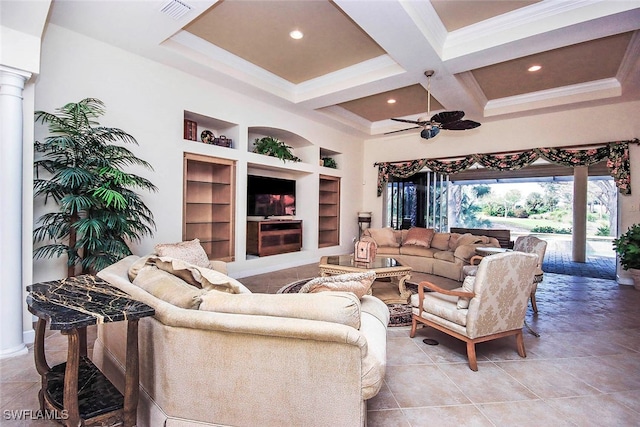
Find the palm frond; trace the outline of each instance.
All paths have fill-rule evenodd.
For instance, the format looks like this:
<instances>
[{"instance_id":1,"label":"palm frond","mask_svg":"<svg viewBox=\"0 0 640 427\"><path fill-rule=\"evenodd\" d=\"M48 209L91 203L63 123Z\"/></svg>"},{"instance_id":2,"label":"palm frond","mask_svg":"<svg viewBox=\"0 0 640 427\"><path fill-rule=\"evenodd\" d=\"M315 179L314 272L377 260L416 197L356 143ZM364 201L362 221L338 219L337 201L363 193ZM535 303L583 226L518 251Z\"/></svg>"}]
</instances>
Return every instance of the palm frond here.
<instances>
[{"instance_id":1,"label":"palm frond","mask_svg":"<svg viewBox=\"0 0 640 427\"><path fill-rule=\"evenodd\" d=\"M95 204L95 200L89 195L81 194L67 194L60 199L61 210L71 213L78 213L84 211L89 208Z\"/></svg>"},{"instance_id":2,"label":"palm frond","mask_svg":"<svg viewBox=\"0 0 640 427\"><path fill-rule=\"evenodd\" d=\"M69 248L68 246L61 244L48 244L50 245L45 245L34 249L33 255L35 259L58 257L63 255L67 255Z\"/></svg>"}]
</instances>

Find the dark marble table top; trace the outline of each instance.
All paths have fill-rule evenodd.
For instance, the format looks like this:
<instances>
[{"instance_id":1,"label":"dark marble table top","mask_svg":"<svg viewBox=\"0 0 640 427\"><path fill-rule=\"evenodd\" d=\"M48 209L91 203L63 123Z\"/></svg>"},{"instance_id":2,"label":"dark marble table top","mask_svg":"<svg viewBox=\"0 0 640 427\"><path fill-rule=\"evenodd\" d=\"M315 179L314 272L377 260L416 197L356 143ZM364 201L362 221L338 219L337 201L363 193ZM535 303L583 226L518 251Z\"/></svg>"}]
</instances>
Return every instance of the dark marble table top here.
<instances>
[{"instance_id":1,"label":"dark marble table top","mask_svg":"<svg viewBox=\"0 0 640 427\"><path fill-rule=\"evenodd\" d=\"M110 285L106 281L90 275L83 275L65 279L34 284L27 287L28 292L27 303L29 311L36 316L48 321L51 330L67 330L84 327L98 323L105 323L137 319L154 315L154 309L144 303L131 299L128 294Z\"/></svg>"}]
</instances>

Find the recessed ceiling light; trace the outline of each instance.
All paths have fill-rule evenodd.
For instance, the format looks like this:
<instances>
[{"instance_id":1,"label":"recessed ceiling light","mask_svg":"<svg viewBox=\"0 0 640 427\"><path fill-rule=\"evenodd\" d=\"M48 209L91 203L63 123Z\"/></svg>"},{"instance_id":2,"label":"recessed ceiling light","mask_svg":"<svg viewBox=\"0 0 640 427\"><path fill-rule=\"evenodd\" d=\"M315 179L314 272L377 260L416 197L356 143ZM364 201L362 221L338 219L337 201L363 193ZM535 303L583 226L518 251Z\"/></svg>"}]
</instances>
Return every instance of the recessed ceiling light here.
<instances>
[{"instance_id":1,"label":"recessed ceiling light","mask_svg":"<svg viewBox=\"0 0 640 427\"><path fill-rule=\"evenodd\" d=\"M297 40L303 38L304 34L299 30L294 30L289 33L290 37Z\"/></svg>"},{"instance_id":2,"label":"recessed ceiling light","mask_svg":"<svg viewBox=\"0 0 640 427\"><path fill-rule=\"evenodd\" d=\"M529 73L530 72L534 72L539 71L542 67L539 65L534 65L528 68Z\"/></svg>"},{"instance_id":3,"label":"recessed ceiling light","mask_svg":"<svg viewBox=\"0 0 640 427\"><path fill-rule=\"evenodd\" d=\"M387 102L389 104L395 104L396 102L396 100L392 98L390 99L388 99Z\"/></svg>"}]
</instances>

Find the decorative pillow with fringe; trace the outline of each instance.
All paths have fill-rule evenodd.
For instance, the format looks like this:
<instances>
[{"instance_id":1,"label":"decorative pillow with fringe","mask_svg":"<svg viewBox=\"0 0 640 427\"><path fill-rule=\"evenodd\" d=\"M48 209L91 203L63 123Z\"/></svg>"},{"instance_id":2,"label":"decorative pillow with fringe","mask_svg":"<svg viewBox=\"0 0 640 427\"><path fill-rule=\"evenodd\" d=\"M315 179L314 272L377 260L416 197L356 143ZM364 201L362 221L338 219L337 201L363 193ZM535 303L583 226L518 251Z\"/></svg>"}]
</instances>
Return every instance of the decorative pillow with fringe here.
<instances>
[{"instance_id":1,"label":"decorative pillow with fringe","mask_svg":"<svg viewBox=\"0 0 640 427\"><path fill-rule=\"evenodd\" d=\"M413 245L422 246L427 248L431 248L431 243L433 239L435 234L435 230L430 228L413 227L408 230L408 232L402 244L405 245Z\"/></svg>"},{"instance_id":2,"label":"decorative pillow with fringe","mask_svg":"<svg viewBox=\"0 0 640 427\"><path fill-rule=\"evenodd\" d=\"M353 292L359 299L368 293L375 279L376 275L374 271L370 270L365 272L348 273L332 276L314 278L308 282L300 289L299 293L314 293L326 291L334 291Z\"/></svg>"},{"instance_id":3,"label":"decorative pillow with fringe","mask_svg":"<svg viewBox=\"0 0 640 427\"><path fill-rule=\"evenodd\" d=\"M210 262L206 253L199 240L197 238L190 241L186 241L170 244L157 244L155 247L155 253L161 257L168 257L180 259L194 265L205 268L210 268Z\"/></svg>"},{"instance_id":4,"label":"decorative pillow with fringe","mask_svg":"<svg viewBox=\"0 0 640 427\"><path fill-rule=\"evenodd\" d=\"M186 309L198 309L202 301L202 297L207 291L203 289L199 289L185 282L179 278L154 266L146 266L139 271L133 283L134 284L159 299L178 307Z\"/></svg>"}]
</instances>

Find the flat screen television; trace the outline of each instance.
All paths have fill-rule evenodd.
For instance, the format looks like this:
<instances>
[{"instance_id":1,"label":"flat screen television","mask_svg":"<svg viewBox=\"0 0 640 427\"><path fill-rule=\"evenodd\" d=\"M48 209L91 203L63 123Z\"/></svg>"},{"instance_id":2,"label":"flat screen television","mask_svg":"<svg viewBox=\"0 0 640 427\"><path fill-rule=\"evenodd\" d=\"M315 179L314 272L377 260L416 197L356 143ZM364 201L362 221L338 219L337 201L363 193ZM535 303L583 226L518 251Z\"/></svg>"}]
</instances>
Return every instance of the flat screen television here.
<instances>
[{"instance_id":1,"label":"flat screen television","mask_svg":"<svg viewBox=\"0 0 640 427\"><path fill-rule=\"evenodd\" d=\"M266 218L272 216L291 216L295 215L296 204L296 184L295 180L266 177L254 175L248 175L247 190L247 216L261 216Z\"/></svg>"}]
</instances>

